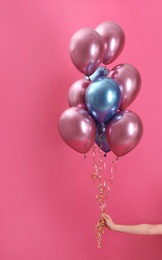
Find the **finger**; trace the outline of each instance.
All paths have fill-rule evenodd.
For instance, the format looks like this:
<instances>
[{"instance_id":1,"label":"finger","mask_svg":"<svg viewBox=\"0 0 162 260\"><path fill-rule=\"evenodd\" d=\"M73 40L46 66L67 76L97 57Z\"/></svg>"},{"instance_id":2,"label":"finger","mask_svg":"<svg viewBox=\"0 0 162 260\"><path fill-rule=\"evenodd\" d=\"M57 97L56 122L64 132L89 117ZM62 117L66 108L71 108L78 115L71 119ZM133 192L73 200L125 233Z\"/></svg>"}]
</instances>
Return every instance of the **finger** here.
<instances>
[{"instance_id":1,"label":"finger","mask_svg":"<svg viewBox=\"0 0 162 260\"><path fill-rule=\"evenodd\" d=\"M103 214L103 217L106 221L108 219L108 215L107 214Z\"/></svg>"},{"instance_id":2,"label":"finger","mask_svg":"<svg viewBox=\"0 0 162 260\"><path fill-rule=\"evenodd\" d=\"M109 215L105 213L104 212L105 217L109 217Z\"/></svg>"}]
</instances>

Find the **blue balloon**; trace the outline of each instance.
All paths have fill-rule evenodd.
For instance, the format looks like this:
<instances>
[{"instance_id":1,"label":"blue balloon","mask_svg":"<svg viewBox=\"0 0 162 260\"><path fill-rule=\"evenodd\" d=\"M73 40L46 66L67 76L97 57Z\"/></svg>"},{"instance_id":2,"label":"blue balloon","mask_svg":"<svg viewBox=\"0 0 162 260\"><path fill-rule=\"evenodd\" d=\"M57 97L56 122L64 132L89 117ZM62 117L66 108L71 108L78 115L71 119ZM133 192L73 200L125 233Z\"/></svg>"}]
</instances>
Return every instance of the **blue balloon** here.
<instances>
[{"instance_id":1,"label":"blue balloon","mask_svg":"<svg viewBox=\"0 0 162 260\"><path fill-rule=\"evenodd\" d=\"M95 81L91 82L86 91L85 97L86 103L87 108L89 112L96 121L100 123L107 123L111 117L115 114L119 107L121 99L121 92L119 87L116 81L110 78L103 78L102 80L98 80L96 79Z\"/></svg>"},{"instance_id":2,"label":"blue balloon","mask_svg":"<svg viewBox=\"0 0 162 260\"><path fill-rule=\"evenodd\" d=\"M100 80L101 80L106 77L107 77L109 72L111 71L106 68L101 66L92 74L92 75L88 77L89 76L84 76L84 78L89 79L92 81L97 80L95 79Z\"/></svg>"},{"instance_id":3,"label":"blue balloon","mask_svg":"<svg viewBox=\"0 0 162 260\"><path fill-rule=\"evenodd\" d=\"M95 79L101 80L106 77L107 77L107 76L109 72L110 71L106 68L101 66L88 78L92 81L97 80Z\"/></svg>"},{"instance_id":4,"label":"blue balloon","mask_svg":"<svg viewBox=\"0 0 162 260\"><path fill-rule=\"evenodd\" d=\"M111 151L111 150L108 145L106 137L106 125L102 124L97 124L96 129L96 136L95 141L96 143L101 149L102 150L107 153L107 152Z\"/></svg>"}]
</instances>

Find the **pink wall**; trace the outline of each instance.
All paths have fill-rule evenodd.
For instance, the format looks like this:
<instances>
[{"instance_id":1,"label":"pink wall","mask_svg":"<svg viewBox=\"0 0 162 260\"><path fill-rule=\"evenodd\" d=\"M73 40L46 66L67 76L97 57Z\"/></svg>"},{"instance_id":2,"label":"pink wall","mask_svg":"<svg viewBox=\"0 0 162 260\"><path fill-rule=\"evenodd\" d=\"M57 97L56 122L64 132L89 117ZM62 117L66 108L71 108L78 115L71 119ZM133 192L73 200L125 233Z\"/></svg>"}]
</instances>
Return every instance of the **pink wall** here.
<instances>
[{"instance_id":1,"label":"pink wall","mask_svg":"<svg viewBox=\"0 0 162 260\"><path fill-rule=\"evenodd\" d=\"M124 30L126 37L125 47L121 55L110 67L118 64L127 62L138 68L143 80L142 89L138 97L129 108L137 113L142 119L144 126L144 135L139 145L130 153L120 158L118 165L118 171L109 200L107 211L117 223L162 222L162 170L161 161L162 125L161 121L162 101L162 84L161 80L162 72L162 16L161 11L162 7L161 0L147 1L110 0L104 1L99 0L73 1L64 0L16 1L0 1L0 139L1 153L0 176L0 260L63 260L67 259L76 260L138 260L162 260L161 246L162 242L162 237L155 236L151 237L135 236L106 231L103 237L101 250L97 248L94 226L98 221L99 209L95 196L95 190L89 174L92 164L91 151L85 161L82 155L69 148L62 140L58 132L58 121L62 112L68 108L67 96L70 85L82 76L75 68L70 59L68 50L69 42L73 34L80 28L89 27L94 28L103 21L113 21L119 24ZM109 165L114 155L110 154L107 159Z\"/></svg>"}]
</instances>

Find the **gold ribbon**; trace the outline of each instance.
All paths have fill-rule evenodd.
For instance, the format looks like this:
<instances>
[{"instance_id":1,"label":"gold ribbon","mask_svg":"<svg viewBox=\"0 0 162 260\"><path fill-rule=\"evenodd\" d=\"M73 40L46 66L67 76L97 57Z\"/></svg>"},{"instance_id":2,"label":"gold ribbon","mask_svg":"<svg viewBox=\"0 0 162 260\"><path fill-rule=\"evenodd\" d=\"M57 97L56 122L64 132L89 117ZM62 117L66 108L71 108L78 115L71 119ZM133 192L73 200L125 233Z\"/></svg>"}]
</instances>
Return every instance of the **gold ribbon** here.
<instances>
[{"instance_id":1,"label":"gold ribbon","mask_svg":"<svg viewBox=\"0 0 162 260\"><path fill-rule=\"evenodd\" d=\"M118 157L114 158L111 165L110 172L110 176L108 180L104 176L104 168L106 174L106 163L107 162L103 163L103 152L99 146L98 149L98 153L97 150L97 146L94 142L93 148L92 146L93 164L93 170L91 174L91 177L95 185L97 181L97 191L96 198L99 204L99 205L101 211L100 218L96 226L95 226L97 233L96 237L98 248L101 248L102 240L102 235L104 232L105 227L105 223L102 217L102 213L104 213L106 208L106 204L109 197L113 182L115 174L117 173L117 165ZM102 137L101 135L100 138Z\"/></svg>"}]
</instances>

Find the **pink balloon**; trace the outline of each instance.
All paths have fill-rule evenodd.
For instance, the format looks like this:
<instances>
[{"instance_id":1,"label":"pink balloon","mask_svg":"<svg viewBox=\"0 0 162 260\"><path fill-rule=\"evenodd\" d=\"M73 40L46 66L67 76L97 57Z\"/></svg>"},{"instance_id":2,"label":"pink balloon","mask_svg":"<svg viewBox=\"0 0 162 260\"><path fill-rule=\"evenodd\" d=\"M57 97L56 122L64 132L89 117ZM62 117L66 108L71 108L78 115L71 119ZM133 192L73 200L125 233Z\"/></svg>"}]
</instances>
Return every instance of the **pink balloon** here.
<instances>
[{"instance_id":1,"label":"pink balloon","mask_svg":"<svg viewBox=\"0 0 162 260\"><path fill-rule=\"evenodd\" d=\"M114 154L118 156L122 156L126 154L135 148L141 139L142 138L143 130L143 125L141 120L137 114L131 111L125 110L124 110L115 114L115 115L108 123L106 129L106 137L110 148Z\"/></svg>"},{"instance_id":2,"label":"pink balloon","mask_svg":"<svg viewBox=\"0 0 162 260\"><path fill-rule=\"evenodd\" d=\"M69 106L74 107L72 106L86 108L85 97L85 93L87 89L87 88L91 82L90 80L84 79L80 79L78 80L72 84L72 85L69 90L68 97Z\"/></svg>"},{"instance_id":3,"label":"pink balloon","mask_svg":"<svg viewBox=\"0 0 162 260\"><path fill-rule=\"evenodd\" d=\"M119 109L120 110L126 109L135 99L137 96L141 88L141 77L137 69L133 66L129 64L120 64L116 66L109 72L108 77L109 77L115 80L119 85L121 92L121 103Z\"/></svg>"},{"instance_id":4,"label":"pink balloon","mask_svg":"<svg viewBox=\"0 0 162 260\"><path fill-rule=\"evenodd\" d=\"M94 73L101 63L103 58L103 51L104 49L102 37L94 30L89 28L85 28L78 30L72 37L70 43L70 56L73 63L76 68L81 72L88 76L92 75Z\"/></svg>"},{"instance_id":5,"label":"pink balloon","mask_svg":"<svg viewBox=\"0 0 162 260\"><path fill-rule=\"evenodd\" d=\"M96 125L93 119L89 114L88 111L82 108L75 107L71 107L63 112L60 118L59 123L59 131L62 138L65 142L68 145L73 149L79 152L84 154L88 152L92 146L94 142L96 133Z\"/></svg>"},{"instance_id":6,"label":"pink balloon","mask_svg":"<svg viewBox=\"0 0 162 260\"><path fill-rule=\"evenodd\" d=\"M107 21L102 23L97 26L96 31L102 36L104 43L104 57L102 62L107 65L108 64L112 63L120 54L122 52L125 42L125 35L123 30L119 25L115 23L110 21Z\"/></svg>"}]
</instances>

